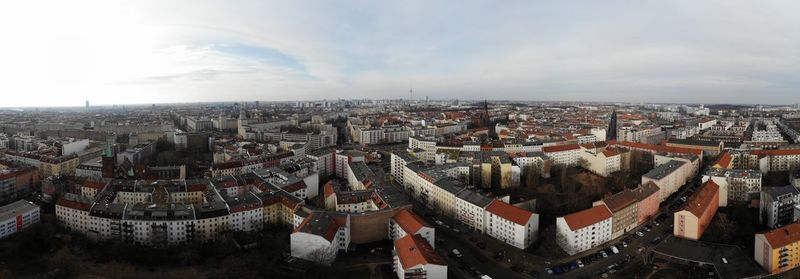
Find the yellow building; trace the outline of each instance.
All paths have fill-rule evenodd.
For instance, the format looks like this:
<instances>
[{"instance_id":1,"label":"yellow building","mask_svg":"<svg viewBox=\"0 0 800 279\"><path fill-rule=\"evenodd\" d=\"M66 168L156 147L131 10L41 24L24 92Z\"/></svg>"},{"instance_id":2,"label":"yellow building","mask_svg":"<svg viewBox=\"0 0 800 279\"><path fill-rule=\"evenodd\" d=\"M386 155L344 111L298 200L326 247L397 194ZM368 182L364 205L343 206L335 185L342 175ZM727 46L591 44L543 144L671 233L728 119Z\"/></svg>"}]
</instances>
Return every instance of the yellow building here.
<instances>
[{"instance_id":1,"label":"yellow building","mask_svg":"<svg viewBox=\"0 0 800 279\"><path fill-rule=\"evenodd\" d=\"M800 266L800 223L794 223L789 225L766 232L755 235L754 259L766 270L772 274L783 272Z\"/></svg>"}]
</instances>

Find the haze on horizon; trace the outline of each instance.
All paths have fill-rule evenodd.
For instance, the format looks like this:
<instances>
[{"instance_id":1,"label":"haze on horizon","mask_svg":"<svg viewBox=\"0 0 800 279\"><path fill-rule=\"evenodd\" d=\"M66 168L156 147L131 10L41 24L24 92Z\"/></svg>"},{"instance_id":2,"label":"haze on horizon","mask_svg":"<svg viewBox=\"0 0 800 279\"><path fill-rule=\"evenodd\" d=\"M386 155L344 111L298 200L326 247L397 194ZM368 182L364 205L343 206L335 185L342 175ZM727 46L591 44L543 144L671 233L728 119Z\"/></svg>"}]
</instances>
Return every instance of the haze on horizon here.
<instances>
[{"instance_id":1,"label":"haze on horizon","mask_svg":"<svg viewBox=\"0 0 800 279\"><path fill-rule=\"evenodd\" d=\"M0 91L4 98L1 106L82 106L86 99L93 104L119 104L255 100L272 101L349 98L408 98L408 88L414 87L414 98L531 100L794 104L800 95L800 16L800 1L603 1L509 1L500 3L491 1L411 1L389 2L359 1L39 1L10 1L0 4L0 34L4 34L0 55Z\"/></svg>"}]
</instances>

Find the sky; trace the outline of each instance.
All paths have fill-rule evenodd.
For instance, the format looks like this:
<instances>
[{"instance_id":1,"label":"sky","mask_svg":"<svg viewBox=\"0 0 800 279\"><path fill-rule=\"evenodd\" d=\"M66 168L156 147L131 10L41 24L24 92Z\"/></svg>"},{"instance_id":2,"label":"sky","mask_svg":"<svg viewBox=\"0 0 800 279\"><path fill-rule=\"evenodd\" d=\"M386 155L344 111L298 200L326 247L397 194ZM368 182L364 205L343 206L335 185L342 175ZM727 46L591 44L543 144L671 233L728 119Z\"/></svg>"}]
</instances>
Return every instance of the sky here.
<instances>
[{"instance_id":1,"label":"sky","mask_svg":"<svg viewBox=\"0 0 800 279\"><path fill-rule=\"evenodd\" d=\"M144 1L47 1L29 0L0 2L0 107L23 106L82 106L87 99L93 104L169 103L174 102L329 100L338 98L407 99L411 87L415 98L448 99L500 99L504 100L795 104L800 100L800 1L419 1Z\"/></svg>"}]
</instances>

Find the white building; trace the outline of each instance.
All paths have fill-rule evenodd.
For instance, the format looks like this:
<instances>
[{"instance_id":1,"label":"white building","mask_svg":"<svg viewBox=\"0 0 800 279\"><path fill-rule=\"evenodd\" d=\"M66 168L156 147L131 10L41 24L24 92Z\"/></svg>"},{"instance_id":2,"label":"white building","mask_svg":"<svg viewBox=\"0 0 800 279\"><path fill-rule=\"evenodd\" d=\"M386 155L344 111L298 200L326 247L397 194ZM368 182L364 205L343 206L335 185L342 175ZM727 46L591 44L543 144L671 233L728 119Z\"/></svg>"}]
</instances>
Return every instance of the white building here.
<instances>
[{"instance_id":1,"label":"white building","mask_svg":"<svg viewBox=\"0 0 800 279\"><path fill-rule=\"evenodd\" d=\"M591 208L557 218L557 230L556 234L557 242L562 249L569 254L573 255L596 247L611 240L612 234L612 222L613 216L609 209L604 205L600 205Z\"/></svg>"},{"instance_id":2,"label":"white building","mask_svg":"<svg viewBox=\"0 0 800 279\"><path fill-rule=\"evenodd\" d=\"M494 200L486 207L485 220L485 233L494 238L520 249L525 249L537 239L538 233L538 225L539 219L538 214L533 213L515 206L513 206L500 200Z\"/></svg>"},{"instance_id":3,"label":"white building","mask_svg":"<svg viewBox=\"0 0 800 279\"><path fill-rule=\"evenodd\" d=\"M337 215L321 212L316 212L309 215L295 230L290 236L291 256L304 259L322 264L329 265L335 260L337 253L341 250L346 251L350 244L350 215Z\"/></svg>"},{"instance_id":4,"label":"white building","mask_svg":"<svg viewBox=\"0 0 800 279\"><path fill-rule=\"evenodd\" d=\"M404 209L397 212L394 217L389 219L388 230L390 239L395 240L402 238L409 235L419 235L428 242L431 247L435 247L435 231L434 227L430 225L417 215L413 213L410 209Z\"/></svg>"},{"instance_id":5,"label":"white building","mask_svg":"<svg viewBox=\"0 0 800 279\"><path fill-rule=\"evenodd\" d=\"M32 203L24 200L19 200L1 207L0 208L0 239L7 237L13 234L24 230L35 224L40 223L40 208Z\"/></svg>"},{"instance_id":6,"label":"white building","mask_svg":"<svg viewBox=\"0 0 800 279\"><path fill-rule=\"evenodd\" d=\"M394 240L393 259L393 268L396 272L398 278L414 278L443 279L447 278L447 263L437 254L432 246L423 238L417 235L408 235Z\"/></svg>"},{"instance_id":7,"label":"white building","mask_svg":"<svg viewBox=\"0 0 800 279\"><path fill-rule=\"evenodd\" d=\"M566 144L563 145L546 146L542 148L542 152L550 158L553 166L560 166L573 167L578 165L578 160L580 157L580 146L577 144Z\"/></svg>"}]
</instances>

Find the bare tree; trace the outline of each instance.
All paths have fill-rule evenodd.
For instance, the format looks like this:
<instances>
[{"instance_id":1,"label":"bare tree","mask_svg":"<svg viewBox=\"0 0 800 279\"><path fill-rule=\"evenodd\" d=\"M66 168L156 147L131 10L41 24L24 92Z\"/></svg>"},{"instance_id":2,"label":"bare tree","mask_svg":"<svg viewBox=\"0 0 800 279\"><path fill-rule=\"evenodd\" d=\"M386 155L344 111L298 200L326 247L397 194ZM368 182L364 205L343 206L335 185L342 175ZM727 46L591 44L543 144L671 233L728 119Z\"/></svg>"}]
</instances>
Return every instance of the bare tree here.
<instances>
[{"instance_id":1,"label":"bare tree","mask_svg":"<svg viewBox=\"0 0 800 279\"><path fill-rule=\"evenodd\" d=\"M334 262L335 258L335 253L331 252L329 248L319 248L314 250L309 254L309 258L308 259L314 262L324 265L329 266Z\"/></svg>"}]
</instances>

